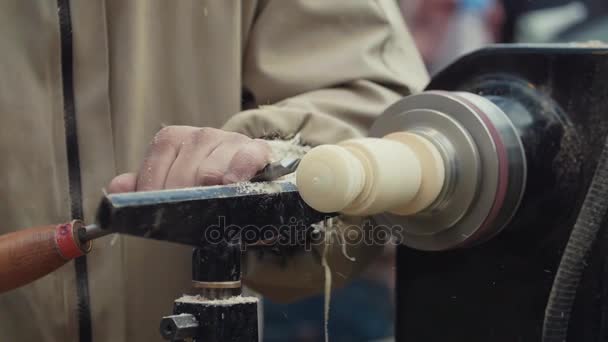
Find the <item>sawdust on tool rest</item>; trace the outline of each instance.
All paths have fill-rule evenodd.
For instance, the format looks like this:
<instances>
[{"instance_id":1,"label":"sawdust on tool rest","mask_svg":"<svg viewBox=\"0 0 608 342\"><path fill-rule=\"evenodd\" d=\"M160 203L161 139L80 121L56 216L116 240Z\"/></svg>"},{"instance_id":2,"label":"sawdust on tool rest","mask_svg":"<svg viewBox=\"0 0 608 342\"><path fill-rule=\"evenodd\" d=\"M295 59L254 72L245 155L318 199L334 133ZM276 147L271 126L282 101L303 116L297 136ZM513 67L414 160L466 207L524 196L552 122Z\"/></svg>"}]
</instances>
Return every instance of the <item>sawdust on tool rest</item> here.
<instances>
[{"instance_id":1,"label":"sawdust on tool rest","mask_svg":"<svg viewBox=\"0 0 608 342\"><path fill-rule=\"evenodd\" d=\"M177 302L190 303L207 303L215 305L232 305L239 304L256 303L260 300L256 297L248 296L235 296L227 298L221 299L210 299L203 297L199 295L184 295L175 301Z\"/></svg>"},{"instance_id":2,"label":"sawdust on tool rest","mask_svg":"<svg viewBox=\"0 0 608 342\"><path fill-rule=\"evenodd\" d=\"M256 182L252 183L252 182L247 181L243 182L237 183L237 191L240 193L244 193L248 194L253 193L267 193L269 194L278 192L281 190L281 186L275 182Z\"/></svg>"}]
</instances>

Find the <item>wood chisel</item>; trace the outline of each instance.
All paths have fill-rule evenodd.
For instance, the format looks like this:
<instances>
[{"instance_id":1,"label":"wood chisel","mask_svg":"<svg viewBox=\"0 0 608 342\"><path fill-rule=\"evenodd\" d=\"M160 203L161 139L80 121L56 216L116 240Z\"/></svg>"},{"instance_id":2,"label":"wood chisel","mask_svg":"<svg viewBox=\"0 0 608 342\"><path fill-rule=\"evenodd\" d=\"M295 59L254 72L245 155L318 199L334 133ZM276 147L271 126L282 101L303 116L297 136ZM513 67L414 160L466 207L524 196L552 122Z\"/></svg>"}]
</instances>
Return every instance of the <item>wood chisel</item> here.
<instances>
[{"instance_id":1,"label":"wood chisel","mask_svg":"<svg viewBox=\"0 0 608 342\"><path fill-rule=\"evenodd\" d=\"M321 213L309 207L301 198L294 183L287 181L247 182L228 185L104 195L99 205L95 224L85 225L79 219L68 223L24 229L0 236L0 293L29 283L55 270L70 260L88 253L91 249L91 240L113 233L117 233L196 246L206 243L209 229L236 227L276 227L287 226L301 229L336 214ZM295 171L299 159L289 159L270 164L254 177L258 181L275 179Z\"/></svg>"}]
</instances>

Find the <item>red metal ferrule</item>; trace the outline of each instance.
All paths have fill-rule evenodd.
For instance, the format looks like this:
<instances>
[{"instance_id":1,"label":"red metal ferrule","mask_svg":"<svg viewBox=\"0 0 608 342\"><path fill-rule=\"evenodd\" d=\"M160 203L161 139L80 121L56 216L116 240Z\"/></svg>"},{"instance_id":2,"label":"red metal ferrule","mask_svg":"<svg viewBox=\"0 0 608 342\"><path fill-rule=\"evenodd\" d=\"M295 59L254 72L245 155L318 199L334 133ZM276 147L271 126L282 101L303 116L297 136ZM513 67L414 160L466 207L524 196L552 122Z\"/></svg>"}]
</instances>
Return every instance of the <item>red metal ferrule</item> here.
<instances>
[{"instance_id":1,"label":"red metal ferrule","mask_svg":"<svg viewBox=\"0 0 608 342\"><path fill-rule=\"evenodd\" d=\"M81 256L88 252L88 248L83 249L79 240L77 236L77 230L82 224L78 221L71 221L73 222L57 225L55 233L55 241L59 254L66 260L70 260Z\"/></svg>"}]
</instances>

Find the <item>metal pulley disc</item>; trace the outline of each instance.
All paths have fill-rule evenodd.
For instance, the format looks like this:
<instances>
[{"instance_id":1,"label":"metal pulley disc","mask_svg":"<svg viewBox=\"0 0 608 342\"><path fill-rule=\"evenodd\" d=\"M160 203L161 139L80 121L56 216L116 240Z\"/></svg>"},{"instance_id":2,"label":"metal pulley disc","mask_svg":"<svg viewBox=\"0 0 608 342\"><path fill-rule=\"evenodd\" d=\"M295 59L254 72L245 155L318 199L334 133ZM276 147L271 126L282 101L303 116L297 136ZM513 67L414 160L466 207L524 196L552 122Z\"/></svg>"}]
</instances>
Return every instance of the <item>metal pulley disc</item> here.
<instances>
[{"instance_id":1,"label":"metal pulley disc","mask_svg":"<svg viewBox=\"0 0 608 342\"><path fill-rule=\"evenodd\" d=\"M432 91L407 97L388 108L372 127L370 136L381 137L394 132L409 131L425 136L438 148L444 158L446 176L444 188L435 202L424 211L412 216L402 216L385 213L374 216L376 222L403 232L403 243L413 248L424 250L442 250L470 245L484 240L500 231L513 215L521 199L525 184L526 164L523 146L514 127L504 112L490 101L476 94Z\"/></svg>"}]
</instances>

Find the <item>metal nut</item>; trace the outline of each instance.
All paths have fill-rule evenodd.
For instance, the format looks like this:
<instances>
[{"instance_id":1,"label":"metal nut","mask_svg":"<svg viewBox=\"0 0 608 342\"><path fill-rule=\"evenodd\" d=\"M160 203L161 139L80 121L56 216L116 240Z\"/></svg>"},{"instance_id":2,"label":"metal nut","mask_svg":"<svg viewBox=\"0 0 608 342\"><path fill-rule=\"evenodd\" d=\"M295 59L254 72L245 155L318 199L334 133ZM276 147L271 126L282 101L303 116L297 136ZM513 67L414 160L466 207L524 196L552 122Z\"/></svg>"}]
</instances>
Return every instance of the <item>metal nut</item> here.
<instances>
[{"instance_id":1,"label":"metal nut","mask_svg":"<svg viewBox=\"0 0 608 342\"><path fill-rule=\"evenodd\" d=\"M194 337L199 326L196 317L190 314L180 314L178 315L174 315L163 317L160 324L160 333L164 339L174 341Z\"/></svg>"}]
</instances>

